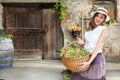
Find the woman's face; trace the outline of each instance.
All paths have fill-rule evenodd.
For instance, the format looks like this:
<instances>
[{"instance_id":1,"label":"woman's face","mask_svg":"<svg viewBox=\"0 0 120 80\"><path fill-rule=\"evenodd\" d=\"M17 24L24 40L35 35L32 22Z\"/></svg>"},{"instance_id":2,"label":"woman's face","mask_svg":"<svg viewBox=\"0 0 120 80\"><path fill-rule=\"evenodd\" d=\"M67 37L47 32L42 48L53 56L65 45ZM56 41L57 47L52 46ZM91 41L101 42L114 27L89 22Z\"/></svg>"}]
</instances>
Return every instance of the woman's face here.
<instances>
[{"instance_id":1,"label":"woman's face","mask_svg":"<svg viewBox=\"0 0 120 80\"><path fill-rule=\"evenodd\" d=\"M94 21L96 25L97 26L101 24L105 21L105 15L100 13L97 13L99 14L95 16Z\"/></svg>"}]
</instances>

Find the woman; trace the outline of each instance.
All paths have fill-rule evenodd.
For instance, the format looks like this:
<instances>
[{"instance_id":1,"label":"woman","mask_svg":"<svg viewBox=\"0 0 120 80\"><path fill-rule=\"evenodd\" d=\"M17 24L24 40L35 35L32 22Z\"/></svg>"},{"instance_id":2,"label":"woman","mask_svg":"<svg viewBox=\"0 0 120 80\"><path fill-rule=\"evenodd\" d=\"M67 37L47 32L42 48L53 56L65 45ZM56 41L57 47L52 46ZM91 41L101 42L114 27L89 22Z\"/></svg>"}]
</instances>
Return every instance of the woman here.
<instances>
[{"instance_id":1,"label":"woman","mask_svg":"<svg viewBox=\"0 0 120 80\"><path fill-rule=\"evenodd\" d=\"M85 44L80 38L76 38L78 39L78 43L80 44L84 44L84 48L86 48L89 52L91 55L91 56L88 62L83 62L79 67L78 65L78 69L81 68L82 68L82 70L86 69L84 68L90 66L88 70L83 72L77 73L73 73L71 80L106 80L105 77L105 71L106 73L105 66L105 60L102 52L102 48L105 40L106 40L107 34L108 36L107 28L103 25L105 22L110 20L110 18L107 13L107 10L105 8L101 7L99 8L94 12L91 12L91 17L92 17L88 28L86 29L85 36Z\"/></svg>"}]
</instances>

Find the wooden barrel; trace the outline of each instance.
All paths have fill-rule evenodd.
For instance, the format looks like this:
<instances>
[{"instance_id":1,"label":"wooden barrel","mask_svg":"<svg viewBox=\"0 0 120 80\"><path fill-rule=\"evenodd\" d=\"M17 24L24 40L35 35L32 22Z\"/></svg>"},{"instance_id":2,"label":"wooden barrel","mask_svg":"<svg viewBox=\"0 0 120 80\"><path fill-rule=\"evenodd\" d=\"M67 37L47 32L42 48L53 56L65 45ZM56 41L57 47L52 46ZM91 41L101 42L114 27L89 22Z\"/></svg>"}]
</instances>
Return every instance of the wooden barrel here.
<instances>
[{"instance_id":1,"label":"wooden barrel","mask_svg":"<svg viewBox=\"0 0 120 80\"><path fill-rule=\"evenodd\" d=\"M5 51L0 51L0 70L11 68L13 64L13 56L14 50L7 50Z\"/></svg>"},{"instance_id":2,"label":"wooden barrel","mask_svg":"<svg viewBox=\"0 0 120 80\"><path fill-rule=\"evenodd\" d=\"M14 48L13 45L12 39L4 38L0 38L0 51L12 50Z\"/></svg>"}]
</instances>

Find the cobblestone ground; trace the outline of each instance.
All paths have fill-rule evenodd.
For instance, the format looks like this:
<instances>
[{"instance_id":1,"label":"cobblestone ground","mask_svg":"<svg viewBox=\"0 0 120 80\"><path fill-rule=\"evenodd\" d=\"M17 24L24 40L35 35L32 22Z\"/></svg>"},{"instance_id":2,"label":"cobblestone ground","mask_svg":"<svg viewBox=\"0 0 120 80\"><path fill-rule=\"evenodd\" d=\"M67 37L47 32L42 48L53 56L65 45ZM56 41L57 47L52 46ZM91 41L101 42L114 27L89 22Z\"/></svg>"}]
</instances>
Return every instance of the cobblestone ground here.
<instances>
[{"instance_id":1,"label":"cobblestone ground","mask_svg":"<svg viewBox=\"0 0 120 80\"><path fill-rule=\"evenodd\" d=\"M107 76L106 74L107 80L120 80L120 63L107 63Z\"/></svg>"},{"instance_id":2,"label":"cobblestone ground","mask_svg":"<svg viewBox=\"0 0 120 80\"><path fill-rule=\"evenodd\" d=\"M24 61L26 60L22 61L22 60L20 61L14 61L13 64L13 68L8 69L4 70L0 70L0 79L9 80L63 80L63 75L61 73L63 69L67 69L62 65L61 61L57 60L59 61L52 60L46 61L48 60L40 61L42 60L38 61L26 61L28 60ZM107 80L120 80L120 63L107 63L107 76L106 74Z\"/></svg>"}]
</instances>

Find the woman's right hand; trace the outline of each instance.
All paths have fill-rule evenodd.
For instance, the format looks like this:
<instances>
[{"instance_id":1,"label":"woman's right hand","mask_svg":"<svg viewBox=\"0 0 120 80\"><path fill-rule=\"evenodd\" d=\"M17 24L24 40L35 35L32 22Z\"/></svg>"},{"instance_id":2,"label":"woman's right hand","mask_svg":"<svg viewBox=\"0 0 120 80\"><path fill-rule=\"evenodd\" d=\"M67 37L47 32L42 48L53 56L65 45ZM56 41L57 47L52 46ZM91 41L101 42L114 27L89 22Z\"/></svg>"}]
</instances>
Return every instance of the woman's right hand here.
<instances>
[{"instance_id":1,"label":"woman's right hand","mask_svg":"<svg viewBox=\"0 0 120 80\"><path fill-rule=\"evenodd\" d=\"M76 37L78 41L79 44L84 44L84 41L77 37Z\"/></svg>"}]
</instances>

